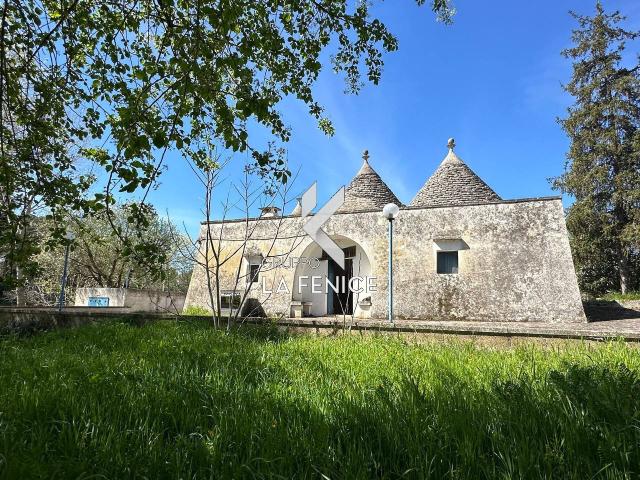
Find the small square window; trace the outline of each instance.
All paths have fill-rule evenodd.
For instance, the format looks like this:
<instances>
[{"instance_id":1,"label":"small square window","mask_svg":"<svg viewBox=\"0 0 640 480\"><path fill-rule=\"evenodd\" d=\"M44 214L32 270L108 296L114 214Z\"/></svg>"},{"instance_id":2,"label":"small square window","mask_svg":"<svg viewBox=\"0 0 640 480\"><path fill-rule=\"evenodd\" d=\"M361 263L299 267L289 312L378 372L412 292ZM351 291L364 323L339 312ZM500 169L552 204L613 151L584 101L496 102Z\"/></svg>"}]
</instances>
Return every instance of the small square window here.
<instances>
[{"instance_id":1,"label":"small square window","mask_svg":"<svg viewBox=\"0 0 640 480\"><path fill-rule=\"evenodd\" d=\"M221 308L226 309L235 308L239 308L240 304L241 298L239 294L221 294Z\"/></svg>"},{"instance_id":2,"label":"small square window","mask_svg":"<svg viewBox=\"0 0 640 480\"><path fill-rule=\"evenodd\" d=\"M437 251L437 274L458 274L458 251L452 251L448 252L446 251Z\"/></svg>"},{"instance_id":3,"label":"small square window","mask_svg":"<svg viewBox=\"0 0 640 480\"><path fill-rule=\"evenodd\" d=\"M260 265L258 264L252 264L251 266L250 264L249 281L251 283L257 283L259 280Z\"/></svg>"}]
</instances>

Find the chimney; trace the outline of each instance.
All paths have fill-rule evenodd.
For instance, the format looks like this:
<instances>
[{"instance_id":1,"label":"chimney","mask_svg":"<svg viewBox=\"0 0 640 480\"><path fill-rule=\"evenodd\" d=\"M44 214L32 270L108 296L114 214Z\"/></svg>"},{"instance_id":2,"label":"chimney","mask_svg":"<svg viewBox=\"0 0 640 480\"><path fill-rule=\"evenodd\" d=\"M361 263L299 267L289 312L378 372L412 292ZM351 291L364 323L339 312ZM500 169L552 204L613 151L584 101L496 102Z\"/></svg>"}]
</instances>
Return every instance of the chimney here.
<instances>
[{"instance_id":1,"label":"chimney","mask_svg":"<svg viewBox=\"0 0 640 480\"><path fill-rule=\"evenodd\" d=\"M279 207L271 206L260 208L261 212L260 218L266 218L279 217L280 215L280 209Z\"/></svg>"}]
</instances>

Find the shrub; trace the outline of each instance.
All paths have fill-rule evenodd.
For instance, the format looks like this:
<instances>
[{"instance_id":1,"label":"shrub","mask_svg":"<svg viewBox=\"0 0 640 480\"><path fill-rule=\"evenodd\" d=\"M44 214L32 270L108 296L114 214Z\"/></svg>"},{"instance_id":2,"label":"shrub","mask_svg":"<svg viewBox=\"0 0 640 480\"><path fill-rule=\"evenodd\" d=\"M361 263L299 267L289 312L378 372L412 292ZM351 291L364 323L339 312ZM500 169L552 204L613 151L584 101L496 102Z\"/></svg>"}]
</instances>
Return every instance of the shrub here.
<instances>
[{"instance_id":1,"label":"shrub","mask_svg":"<svg viewBox=\"0 0 640 480\"><path fill-rule=\"evenodd\" d=\"M190 305L190 306L184 308L182 314L182 315L189 316L211 316L212 312L209 310L203 307L194 305Z\"/></svg>"}]
</instances>

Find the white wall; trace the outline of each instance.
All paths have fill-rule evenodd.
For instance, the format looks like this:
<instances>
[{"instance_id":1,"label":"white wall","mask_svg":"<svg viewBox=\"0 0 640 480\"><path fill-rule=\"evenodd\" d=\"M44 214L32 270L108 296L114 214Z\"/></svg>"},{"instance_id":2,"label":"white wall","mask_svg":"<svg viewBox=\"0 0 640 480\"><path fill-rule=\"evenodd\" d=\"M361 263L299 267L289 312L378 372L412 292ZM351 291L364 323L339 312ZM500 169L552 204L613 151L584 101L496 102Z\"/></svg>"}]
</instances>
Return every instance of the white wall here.
<instances>
[{"instance_id":1,"label":"white wall","mask_svg":"<svg viewBox=\"0 0 640 480\"><path fill-rule=\"evenodd\" d=\"M397 319L465 320L507 322L545 321L558 322L584 322L585 318L571 255L561 198L507 201L462 207L403 208L394 223L394 312ZM372 274L377 277L378 291L372 295L371 317L385 318L387 311L388 222L377 211L333 215L323 228L327 235L349 237L366 251ZM255 239L248 242L248 247L266 253L274 245L272 254L302 256L313 241L307 238L302 228L305 220L299 217L286 217L278 224L280 240L272 242L276 219L252 220L251 227ZM469 247L460 251L458 275L439 275L436 271L436 250L433 244L442 239L460 239ZM224 230L224 247L231 250L241 245L246 228L244 220L211 225L215 239ZM196 263L190 286L188 304L207 306L208 293L204 268ZM269 315L289 315L292 293L275 293L267 298L257 295ZM294 285L295 269L279 268L265 274L269 278L284 277L289 285ZM235 279L236 263L226 262L220 284L225 288ZM291 252L293 238L301 239ZM200 238L204 238L207 228L203 225Z\"/></svg>"},{"instance_id":2,"label":"white wall","mask_svg":"<svg viewBox=\"0 0 640 480\"><path fill-rule=\"evenodd\" d=\"M133 311L158 312L180 313L183 308L186 295L160 291L117 288L91 287L86 287L82 288L77 288L74 304L76 306L88 306L89 297L105 297L109 298L109 308L114 307L124 307L129 308Z\"/></svg>"},{"instance_id":3,"label":"white wall","mask_svg":"<svg viewBox=\"0 0 640 480\"><path fill-rule=\"evenodd\" d=\"M125 288L83 287L80 288L76 288L74 304L76 306L88 306L89 301L89 297L105 297L109 298L109 307L125 307Z\"/></svg>"}]
</instances>

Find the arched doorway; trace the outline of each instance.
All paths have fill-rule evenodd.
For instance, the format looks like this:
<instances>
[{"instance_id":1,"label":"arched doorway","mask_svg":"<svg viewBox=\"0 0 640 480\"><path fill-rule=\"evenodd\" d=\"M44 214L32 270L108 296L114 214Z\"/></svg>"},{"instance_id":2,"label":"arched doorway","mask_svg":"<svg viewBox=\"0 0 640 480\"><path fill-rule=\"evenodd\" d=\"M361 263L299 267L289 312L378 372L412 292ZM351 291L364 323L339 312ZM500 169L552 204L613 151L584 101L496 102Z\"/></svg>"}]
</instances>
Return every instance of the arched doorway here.
<instances>
[{"instance_id":1,"label":"arched doorway","mask_svg":"<svg viewBox=\"0 0 640 480\"><path fill-rule=\"evenodd\" d=\"M293 302L302 302L308 315L314 316L337 315L353 315L357 317L367 317L370 309L372 292L371 271L371 265L369 259L364 250L358 243L346 237L337 235L331 237L345 254L345 268L343 269L332 259L326 255L318 245L312 242L304 251L297 264L294 277L292 296Z\"/></svg>"}]
</instances>

